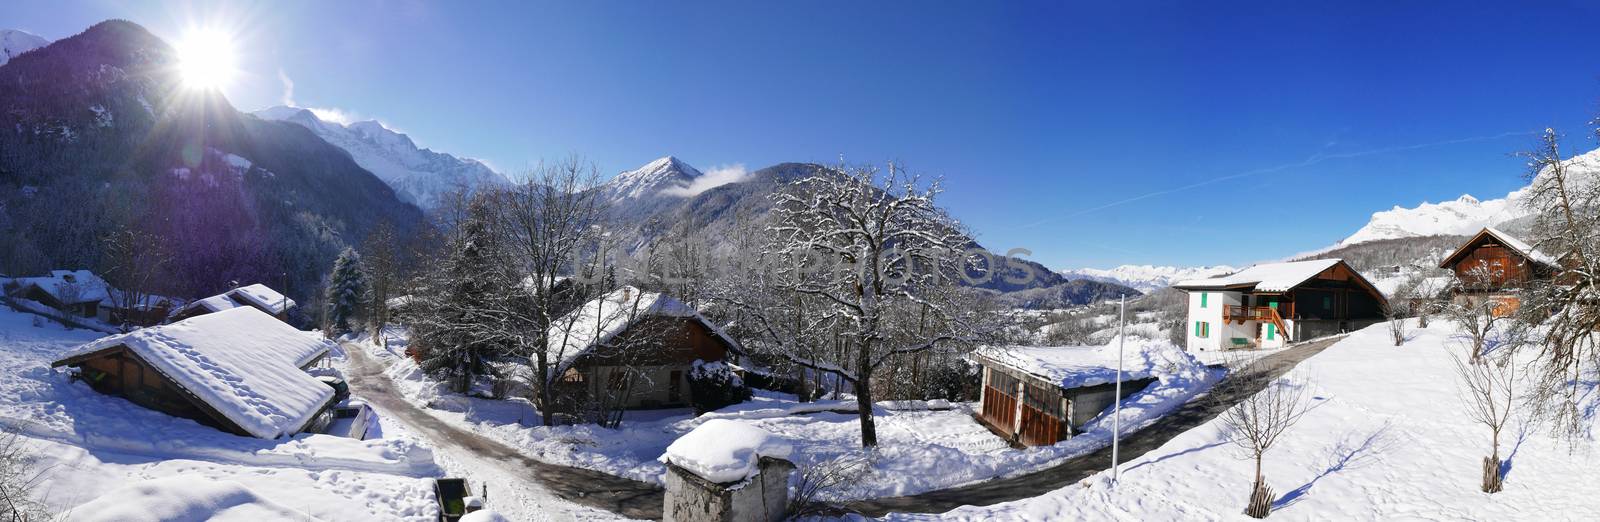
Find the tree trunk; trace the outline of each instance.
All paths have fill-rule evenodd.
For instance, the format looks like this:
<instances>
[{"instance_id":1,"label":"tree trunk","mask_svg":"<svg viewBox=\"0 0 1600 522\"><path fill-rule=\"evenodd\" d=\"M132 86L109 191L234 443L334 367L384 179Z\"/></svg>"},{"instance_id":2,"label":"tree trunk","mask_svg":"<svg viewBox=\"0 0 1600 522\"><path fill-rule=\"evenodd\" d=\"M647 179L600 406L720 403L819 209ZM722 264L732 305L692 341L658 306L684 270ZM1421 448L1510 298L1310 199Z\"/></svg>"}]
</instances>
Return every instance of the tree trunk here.
<instances>
[{"instance_id":1,"label":"tree trunk","mask_svg":"<svg viewBox=\"0 0 1600 522\"><path fill-rule=\"evenodd\" d=\"M859 415L863 447L870 448L877 446L875 426L872 410L873 401L872 396L872 389L869 345L863 344L858 354L857 374L858 380L854 383L858 400Z\"/></svg>"}]
</instances>

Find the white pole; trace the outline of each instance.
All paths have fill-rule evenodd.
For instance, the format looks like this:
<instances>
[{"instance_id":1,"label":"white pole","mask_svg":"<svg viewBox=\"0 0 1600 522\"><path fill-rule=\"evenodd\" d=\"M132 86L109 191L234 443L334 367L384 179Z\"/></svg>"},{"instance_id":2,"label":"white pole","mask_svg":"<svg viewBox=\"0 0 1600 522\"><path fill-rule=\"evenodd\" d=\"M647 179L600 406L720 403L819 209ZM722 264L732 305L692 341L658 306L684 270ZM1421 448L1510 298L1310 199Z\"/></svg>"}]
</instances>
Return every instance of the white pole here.
<instances>
[{"instance_id":1,"label":"white pole","mask_svg":"<svg viewBox=\"0 0 1600 522\"><path fill-rule=\"evenodd\" d=\"M1124 293L1120 298L1119 310L1118 351L1117 368L1114 401L1112 460L1113 484L1119 479L1120 420L1120 406L1122 387L1123 348L1125 341L1125 317L1126 297Z\"/></svg>"}]
</instances>

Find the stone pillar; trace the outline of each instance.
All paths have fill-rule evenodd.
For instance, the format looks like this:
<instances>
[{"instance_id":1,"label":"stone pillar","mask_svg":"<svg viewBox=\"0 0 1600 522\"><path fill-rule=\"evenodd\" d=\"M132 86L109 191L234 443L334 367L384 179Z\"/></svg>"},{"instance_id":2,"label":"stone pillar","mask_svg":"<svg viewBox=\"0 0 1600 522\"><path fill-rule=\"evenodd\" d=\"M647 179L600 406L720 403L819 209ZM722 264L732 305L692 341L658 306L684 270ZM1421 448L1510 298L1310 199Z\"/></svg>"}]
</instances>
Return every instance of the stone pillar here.
<instances>
[{"instance_id":1,"label":"stone pillar","mask_svg":"<svg viewBox=\"0 0 1600 522\"><path fill-rule=\"evenodd\" d=\"M742 481L727 483L713 483L684 468L668 463L664 509L665 522L740 522L757 521L778 522L785 519L788 499L788 481L795 466L787 460L769 457L761 457L756 475Z\"/></svg>"}]
</instances>

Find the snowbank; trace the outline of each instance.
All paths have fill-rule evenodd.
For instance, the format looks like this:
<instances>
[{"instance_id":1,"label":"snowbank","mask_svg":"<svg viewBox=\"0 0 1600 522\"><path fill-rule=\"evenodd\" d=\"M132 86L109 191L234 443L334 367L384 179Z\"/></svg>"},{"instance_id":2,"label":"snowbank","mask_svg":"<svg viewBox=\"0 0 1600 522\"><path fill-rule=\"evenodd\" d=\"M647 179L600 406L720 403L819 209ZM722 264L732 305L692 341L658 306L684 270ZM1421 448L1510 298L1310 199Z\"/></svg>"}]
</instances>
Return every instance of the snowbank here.
<instances>
[{"instance_id":1,"label":"snowbank","mask_svg":"<svg viewBox=\"0 0 1600 522\"><path fill-rule=\"evenodd\" d=\"M91 502L76 507L73 511L73 520L81 522L137 522L200 521L225 522L257 522L265 520L315 520L310 516L263 498L237 482L212 480L201 476L183 475L150 480L121 488L108 493Z\"/></svg>"},{"instance_id":2,"label":"snowbank","mask_svg":"<svg viewBox=\"0 0 1600 522\"><path fill-rule=\"evenodd\" d=\"M793 450L790 444L759 428L736 421L717 419L706 422L671 444L659 460L682 468L714 483L728 483L742 481L757 473L760 458L765 457L788 459Z\"/></svg>"},{"instance_id":3,"label":"snowbank","mask_svg":"<svg viewBox=\"0 0 1600 522\"><path fill-rule=\"evenodd\" d=\"M1306 361L1293 371L1309 383L1312 408L1265 456L1262 470L1275 492L1273 520L1600 520L1600 475L1594 474L1595 452L1600 448L1591 431L1570 445L1520 409L1502 437L1501 456L1507 473L1503 491L1489 496L1479 490L1482 460L1490 452L1490 432L1467 417L1459 397L1452 359L1463 357L1452 323L1437 319L1426 329L1413 326L1413 335L1402 347L1394 347L1386 324L1376 325L1353 334ZM1255 465L1229 439L1223 423L1214 419L1125 464L1114 488L1107 472L1034 498L989 506L969 506L939 515L894 514L889 520L1248 520L1240 513L1247 502ZM1588 380L1581 396L1591 427L1600 417L1600 395Z\"/></svg>"}]
</instances>

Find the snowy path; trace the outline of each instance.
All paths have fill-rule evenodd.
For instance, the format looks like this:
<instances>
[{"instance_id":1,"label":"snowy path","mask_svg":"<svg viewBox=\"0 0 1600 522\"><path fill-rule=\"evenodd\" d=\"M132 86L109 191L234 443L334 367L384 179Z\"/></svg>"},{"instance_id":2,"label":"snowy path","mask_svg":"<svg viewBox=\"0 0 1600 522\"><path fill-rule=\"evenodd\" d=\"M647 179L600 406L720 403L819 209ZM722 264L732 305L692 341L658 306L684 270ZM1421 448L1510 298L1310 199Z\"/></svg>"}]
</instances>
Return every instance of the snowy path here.
<instances>
[{"instance_id":1,"label":"snowy path","mask_svg":"<svg viewBox=\"0 0 1600 522\"><path fill-rule=\"evenodd\" d=\"M940 513L966 505L989 505L1039 496L1077 482L1109 468L1111 448L1106 447L1051 468L1021 476L914 495L855 502L845 505L848 510L879 518L891 512ZM1212 400L1193 401L1150 426L1123 439L1120 449L1122 461L1127 462L1161 446L1180 433L1204 424L1244 398L1257 391L1272 379L1261 379L1259 383L1227 397L1212 396ZM1343 338L1336 337L1315 341L1265 356L1252 365L1265 365L1273 379Z\"/></svg>"},{"instance_id":2,"label":"snowy path","mask_svg":"<svg viewBox=\"0 0 1600 522\"><path fill-rule=\"evenodd\" d=\"M438 452L477 473L486 473L522 483L510 485L525 502L552 494L561 499L584 506L601 509L634 519L661 519L664 499L662 489L656 485L622 478L600 472L551 464L532 459L501 443L452 426L436 418L402 398L380 364L370 358L361 347L346 344L346 351L351 362L347 377L353 394L360 396L387 418L400 421L413 433L432 442ZM490 483L490 506L501 511L495 500L503 500L505 484ZM552 515L557 513L544 512L537 515Z\"/></svg>"}]
</instances>

